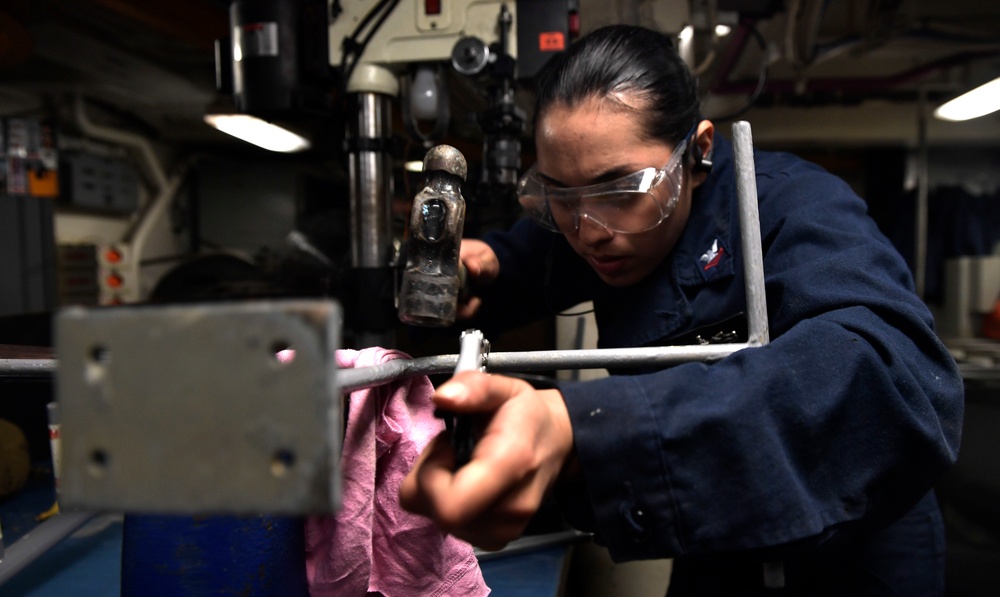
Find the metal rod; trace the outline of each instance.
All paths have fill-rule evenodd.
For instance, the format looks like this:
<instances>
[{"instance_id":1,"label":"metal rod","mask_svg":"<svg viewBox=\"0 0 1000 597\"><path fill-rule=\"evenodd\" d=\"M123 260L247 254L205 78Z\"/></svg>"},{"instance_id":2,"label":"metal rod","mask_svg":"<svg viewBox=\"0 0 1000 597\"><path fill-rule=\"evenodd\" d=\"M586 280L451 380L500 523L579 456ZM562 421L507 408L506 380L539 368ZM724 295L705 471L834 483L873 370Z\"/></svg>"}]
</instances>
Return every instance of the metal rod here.
<instances>
[{"instance_id":1,"label":"metal rod","mask_svg":"<svg viewBox=\"0 0 1000 597\"><path fill-rule=\"evenodd\" d=\"M603 349L506 352L490 353L486 358L487 369L491 372L524 372L569 369L629 368L674 365L689 361L708 362L721 359L752 344L735 343L731 344ZM459 355L452 354L410 359L398 359L376 366L340 370L337 375L340 388L345 392L371 387L399 379L415 376L453 372L457 364ZM56 373L56 361L51 359L0 359L0 376L29 376L50 375Z\"/></svg>"},{"instance_id":2,"label":"metal rod","mask_svg":"<svg viewBox=\"0 0 1000 597\"><path fill-rule=\"evenodd\" d=\"M522 372L576 369L660 367L690 362L709 362L719 360L739 350L751 347L750 344L735 343L731 344L575 350L527 351L490 353L486 358L486 369L491 372ZM398 359L376 366L342 370L338 372L338 384L343 393L371 387L399 379L420 375L440 374L453 372L458 362L458 354L408 359Z\"/></svg>"},{"instance_id":3,"label":"metal rod","mask_svg":"<svg viewBox=\"0 0 1000 597\"><path fill-rule=\"evenodd\" d=\"M337 374L337 382L342 392L348 393L356 390L373 387L392 381L420 375L427 375L453 372L457 364L458 354L453 354L409 359L395 359L379 365L340 370Z\"/></svg>"},{"instance_id":4,"label":"metal rod","mask_svg":"<svg viewBox=\"0 0 1000 597\"><path fill-rule=\"evenodd\" d=\"M764 281L757 191L756 187L752 137L749 122L740 121L733 124L732 128L737 191L739 204L740 230L745 278L745 286L748 315L748 341L750 345L763 345L769 343L769 332Z\"/></svg>"},{"instance_id":5,"label":"metal rod","mask_svg":"<svg viewBox=\"0 0 1000 597\"><path fill-rule=\"evenodd\" d=\"M0 587L24 568L40 557L49 549L73 533L96 515L92 512L63 512L45 521L23 536L7 548L3 559L0 563Z\"/></svg>"},{"instance_id":6,"label":"metal rod","mask_svg":"<svg viewBox=\"0 0 1000 597\"><path fill-rule=\"evenodd\" d=\"M56 359L0 359L0 377L40 377L53 375L56 371L57 363Z\"/></svg>"}]
</instances>

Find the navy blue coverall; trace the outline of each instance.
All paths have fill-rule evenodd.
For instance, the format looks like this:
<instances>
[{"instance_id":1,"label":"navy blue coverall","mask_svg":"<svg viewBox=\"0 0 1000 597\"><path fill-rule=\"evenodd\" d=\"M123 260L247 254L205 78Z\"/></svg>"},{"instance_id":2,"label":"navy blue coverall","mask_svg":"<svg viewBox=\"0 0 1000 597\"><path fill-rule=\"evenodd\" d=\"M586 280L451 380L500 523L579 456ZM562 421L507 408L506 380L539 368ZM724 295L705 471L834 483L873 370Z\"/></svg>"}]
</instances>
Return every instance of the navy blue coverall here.
<instances>
[{"instance_id":1,"label":"navy blue coverall","mask_svg":"<svg viewBox=\"0 0 1000 597\"><path fill-rule=\"evenodd\" d=\"M738 352L714 364L688 363L665 369L560 385L572 422L581 480L559 487L559 502L570 524L594 532L616 561L675 557L670 595L940 595L943 591L943 528L931 487L956 459L960 441L964 388L955 363L934 332L931 313L916 295L908 266L866 213L866 204L840 178L789 154L757 151L755 162L771 344ZM716 134L713 172L693 194L690 219L675 249L651 276L630 288L607 287L561 236L522 219L509 231L485 235L500 261L499 279L484 290L478 325L490 335L593 299L602 349L735 339L729 332L745 333L745 293L731 143ZM781 561L786 584L783 590L764 589L763 563Z\"/></svg>"}]
</instances>

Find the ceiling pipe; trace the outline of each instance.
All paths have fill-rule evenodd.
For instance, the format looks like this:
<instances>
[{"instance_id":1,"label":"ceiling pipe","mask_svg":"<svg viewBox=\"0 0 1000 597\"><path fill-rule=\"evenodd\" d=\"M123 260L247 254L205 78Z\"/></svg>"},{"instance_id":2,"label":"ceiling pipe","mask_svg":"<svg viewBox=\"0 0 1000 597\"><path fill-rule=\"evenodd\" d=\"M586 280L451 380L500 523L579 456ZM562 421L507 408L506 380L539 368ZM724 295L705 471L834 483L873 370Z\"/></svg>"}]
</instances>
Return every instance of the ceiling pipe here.
<instances>
[{"instance_id":1,"label":"ceiling pipe","mask_svg":"<svg viewBox=\"0 0 1000 597\"><path fill-rule=\"evenodd\" d=\"M85 101L82 95L76 94L73 101L73 121L82 133L88 137L124 147L133 150L138 156L147 178L158 191L167 185L167 176L159 158L151 143L146 138L134 133L96 124L92 122L86 112Z\"/></svg>"},{"instance_id":2,"label":"ceiling pipe","mask_svg":"<svg viewBox=\"0 0 1000 597\"><path fill-rule=\"evenodd\" d=\"M168 174L151 142L140 135L131 132L96 124L90 120L86 112L85 101L81 94L77 94L74 99L73 113L74 121L82 134L90 138L117 145L131 151L144 170L152 188L152 197L142 208L140 212L121 236L120 242L128 246L130 257L122 267L127 270L130 280L134 280L135 291L139 293L140 266L145 256L146 246L156 225L164 218L186 174L186 167L177 167L174 173Z\"/></svg>"}]
</instances>

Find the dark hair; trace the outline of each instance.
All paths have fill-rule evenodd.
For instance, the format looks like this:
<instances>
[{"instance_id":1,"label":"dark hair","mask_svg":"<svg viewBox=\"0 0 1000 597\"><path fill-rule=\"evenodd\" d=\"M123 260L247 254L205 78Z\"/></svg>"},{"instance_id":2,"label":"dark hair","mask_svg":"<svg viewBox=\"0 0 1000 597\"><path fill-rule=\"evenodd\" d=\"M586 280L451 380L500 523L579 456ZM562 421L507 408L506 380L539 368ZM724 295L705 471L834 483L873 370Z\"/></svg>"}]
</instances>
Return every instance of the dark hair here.
<instances>
[{"instance_id":1,"label":"dark hair","mask_svg":"<svg viewBox=\"0 0 1000 597\"><path fill-rule=\"evenodd\" d=\"M575 42L563 53L554 57L539 76L536 86L535 121L554 103L562 103L570 107L593 97L613 99L613 93L638 100L637 111L642 119L647 138L666 140L676 146L700 119L699 101L696 82L690 71L677 52L669 36L643 27L624 25L613 25L597 29Z\"/></svg>"}]
</instances>

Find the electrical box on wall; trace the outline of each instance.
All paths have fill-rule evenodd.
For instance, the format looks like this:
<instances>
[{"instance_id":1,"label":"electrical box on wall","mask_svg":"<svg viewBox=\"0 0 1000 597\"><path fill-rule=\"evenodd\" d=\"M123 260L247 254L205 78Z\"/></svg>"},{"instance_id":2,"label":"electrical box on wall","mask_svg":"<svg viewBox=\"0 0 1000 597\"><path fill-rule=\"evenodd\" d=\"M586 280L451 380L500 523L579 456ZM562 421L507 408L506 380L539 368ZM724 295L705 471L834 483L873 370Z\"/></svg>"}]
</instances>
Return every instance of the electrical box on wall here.
<instances>
[{"instance_id":1,"label":"electrical box on wall","mask_svg":"<svg viewBox=\"0 0 1000 597\"><path fill-rule=\"evenodd\" d=\"M114 213L130 213L137 209L139 201L139 178L133 167L126 160L80 153L66 155L63 159L63 169L65 180L64 200L72 206L88 209Z\"/></svg>"},{"instance_id":2,"label":"electrical box on wall","mask_svg":"<svg viewBox=\"0 0 1000 597\"><path fill-rule=\"evenodd\" d=\"M63 306L74 305L84 306L107 305L117 305L139 301L138 281L134 279L134 270L129 262L130 254L127 245L117 244L74 243L60 245L57 252L59 305Z\"/></svg>"},{"instance_id":3,"label":"electrical box on wall","mask_svg":"<svg viewBox=\"0 0 1000 597\"><path fill-rule=\"evenodd\" d=\"M117 305L139 301L139 287L138 280L134 279L136 270L131 261L132 256L127 245L120 244L98 246L97 251L99 271L100 305Z\"/></svg>"},{"instance_id":4,"label":"electrical box on wall","mask_svg":"<svg viewBox=\"0 0 1000 597\"><path fill-rule=\"evenodd\" d=\"M0 121L0 194L11 196L22 196L40 198L55 198L59 195L58 152L56 141L55 127L49 122L27 118L5 118Z\"/></svg>"}]
</instances>

